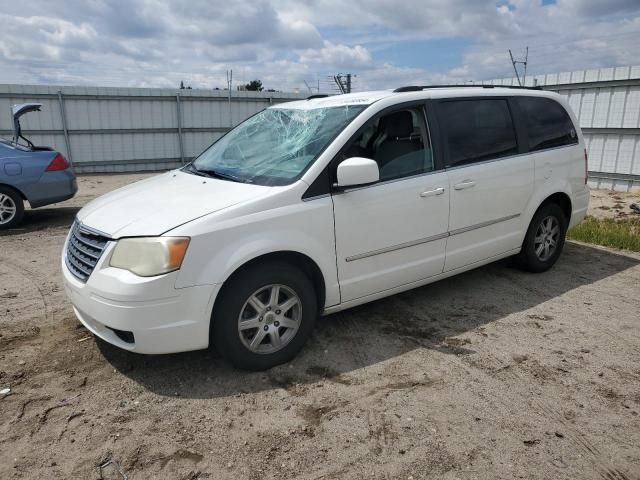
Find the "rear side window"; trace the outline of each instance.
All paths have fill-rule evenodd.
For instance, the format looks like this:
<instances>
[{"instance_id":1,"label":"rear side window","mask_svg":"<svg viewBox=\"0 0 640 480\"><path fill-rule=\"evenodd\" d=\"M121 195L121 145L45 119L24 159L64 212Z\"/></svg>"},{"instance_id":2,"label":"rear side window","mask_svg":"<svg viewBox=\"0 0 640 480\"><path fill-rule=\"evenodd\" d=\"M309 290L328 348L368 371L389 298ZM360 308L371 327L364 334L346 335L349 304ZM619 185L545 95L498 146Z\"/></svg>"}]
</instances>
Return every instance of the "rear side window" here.
<instances>
[{"instance_id":1,"label":"rear side window","mask_svg":"<svg viewBox=\"0 0 640 480\"><path fill-rule=\"evenodd\" d=\"M528 133L529 151L534 151L578 143L576 131L569 116L563 107L557 102L548 98L528 97L517 97L517 102L523 118L526 129Z\"/></svg>"},{"instance_id":2,"label":"rear side window","mask_svg":"<svg viewBox=\"0 0 640 480\"><path fill-rule=\"evenodd\" d=\"M453 167L516 154L518 150L515 130L507 101L503 99L466 99L442 102L439 106L439 114L440 122L444 130L445 139L448 149L448 156L447 167Z\"/></svg>"}]
</instances>

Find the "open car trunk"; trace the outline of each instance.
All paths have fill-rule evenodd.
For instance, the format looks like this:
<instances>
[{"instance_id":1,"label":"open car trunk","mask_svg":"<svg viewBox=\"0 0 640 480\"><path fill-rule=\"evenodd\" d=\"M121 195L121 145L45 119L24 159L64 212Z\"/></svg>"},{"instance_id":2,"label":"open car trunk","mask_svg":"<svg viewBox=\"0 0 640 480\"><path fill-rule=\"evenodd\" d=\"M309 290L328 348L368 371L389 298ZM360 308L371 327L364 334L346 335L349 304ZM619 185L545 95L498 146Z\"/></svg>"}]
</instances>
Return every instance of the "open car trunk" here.
<instances>
[{"instance_id":1,"label":"open car trunk","mask_svg":"<svg viewBox=\"0 0 640 480\"><path fill-rule=\"evenodd\" d=\"M39 151L48 151L53 150L49 147L44 147L36 146L28 139L22 135L21 126L19 121L20 117L29 112L36 111L40 111L42 104L36 103L26 103L22 104L17 104L12 107L12 112L14 128L14 132L12 140L14 144L20 144L20 139L22 139L30 150Z\"/></svg>"}]
</instances>

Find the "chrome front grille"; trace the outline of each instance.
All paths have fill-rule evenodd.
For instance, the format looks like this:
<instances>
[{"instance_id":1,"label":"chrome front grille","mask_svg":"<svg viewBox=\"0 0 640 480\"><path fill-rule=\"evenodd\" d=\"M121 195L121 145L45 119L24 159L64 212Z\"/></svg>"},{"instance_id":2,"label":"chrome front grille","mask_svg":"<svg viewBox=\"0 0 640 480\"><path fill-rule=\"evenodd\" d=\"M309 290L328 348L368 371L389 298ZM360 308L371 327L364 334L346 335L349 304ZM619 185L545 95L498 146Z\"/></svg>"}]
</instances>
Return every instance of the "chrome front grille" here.
<instances>
[{"instance_id":1,"label":"chrome front grille","mask_svg":"<svg viewBox=\"0 0 640 480\"><path fill-rule=\"evenodd\" d=\"M70 272L82 282L86 282L94 269L105 248L109 238L91 230L83 226L77 222L74 222L69 236L65 258L65 262Z\"/></svg>"}]
</instances>

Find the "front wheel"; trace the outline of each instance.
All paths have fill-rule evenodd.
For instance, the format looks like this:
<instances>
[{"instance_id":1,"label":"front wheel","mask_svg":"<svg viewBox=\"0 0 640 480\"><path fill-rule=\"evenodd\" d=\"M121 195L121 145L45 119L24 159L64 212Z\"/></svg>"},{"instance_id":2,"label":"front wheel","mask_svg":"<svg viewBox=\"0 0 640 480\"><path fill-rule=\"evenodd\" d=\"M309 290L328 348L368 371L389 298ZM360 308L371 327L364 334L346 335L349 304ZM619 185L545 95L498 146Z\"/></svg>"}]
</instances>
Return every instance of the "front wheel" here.
<instances>
[{"instance_id":1,"label":"front wheel","mask_svg":"<svg viewBox=\"0 0 640 480\"><path fill-rule=\"evenodd\" d=\"M524 240L520 254L516 258L518 263L522 268L535 273L544 272L553 266L561 254L565 241L568 221L561 207L554 203L548 203L540 208L533 217Z\"/></svg>"},{"instance_id":2,"label":"front wheel","mask_svg":"<svg viewBox=\"0 0 640 480\"><path fill-rule=\"evenodd\" d=\"M316 295L311 280L299 269L286 263L276 262L268 262L250 267L231 278L223 288L220 299L213 313L212 340L218 352L236 367L248 370L264 370L288 361L300 351L312 331L318 312Z\"/></svg>"}]
</instances>

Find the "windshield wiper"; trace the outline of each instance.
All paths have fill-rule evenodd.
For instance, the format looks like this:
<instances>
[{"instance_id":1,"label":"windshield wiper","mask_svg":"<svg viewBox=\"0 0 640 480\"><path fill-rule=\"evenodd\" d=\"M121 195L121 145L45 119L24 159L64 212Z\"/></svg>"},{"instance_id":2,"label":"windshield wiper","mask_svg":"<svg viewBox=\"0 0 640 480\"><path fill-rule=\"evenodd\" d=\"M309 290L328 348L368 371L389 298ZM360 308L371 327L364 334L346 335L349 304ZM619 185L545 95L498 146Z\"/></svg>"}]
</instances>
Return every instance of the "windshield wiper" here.
<instances>
[{"instance_id":1,"label":"windshield wiper","mask_svg":"<svg viewBox=\"0 0 640 480\"><path fill-rule=\"evenodd\" d=\"M251 183L250 180L242 178L238 176L213 169L199 169L192 163L186 166L190 172L200 176L204 176L212 178L217 178L236 182L243 183Z\"/></svg>"},{"instance_id":2,"label":"windshield wiper","mask_svg":"<svg viewBox=\"0 0 640 480\"><path fill-rule=\"evenodd\" d=\"M201 171L191 163L187 164L184 168L184 170L188 170L191 173L196 175L205 177L209 177L209 175Z\"/></svg>"},{"instance_id":3,"label":"windshield wiper","mask_svg":"<svg viewBox=\"0 0 640 480\"><path fill-rule=\"evenodd\" d=\"M232 181L242 183L250 183L250 180L231 174L221 172L217 170L211 169L205 170L198 170L201 172L214 178L218 178Z\"/></svg>"}]
</instances>

